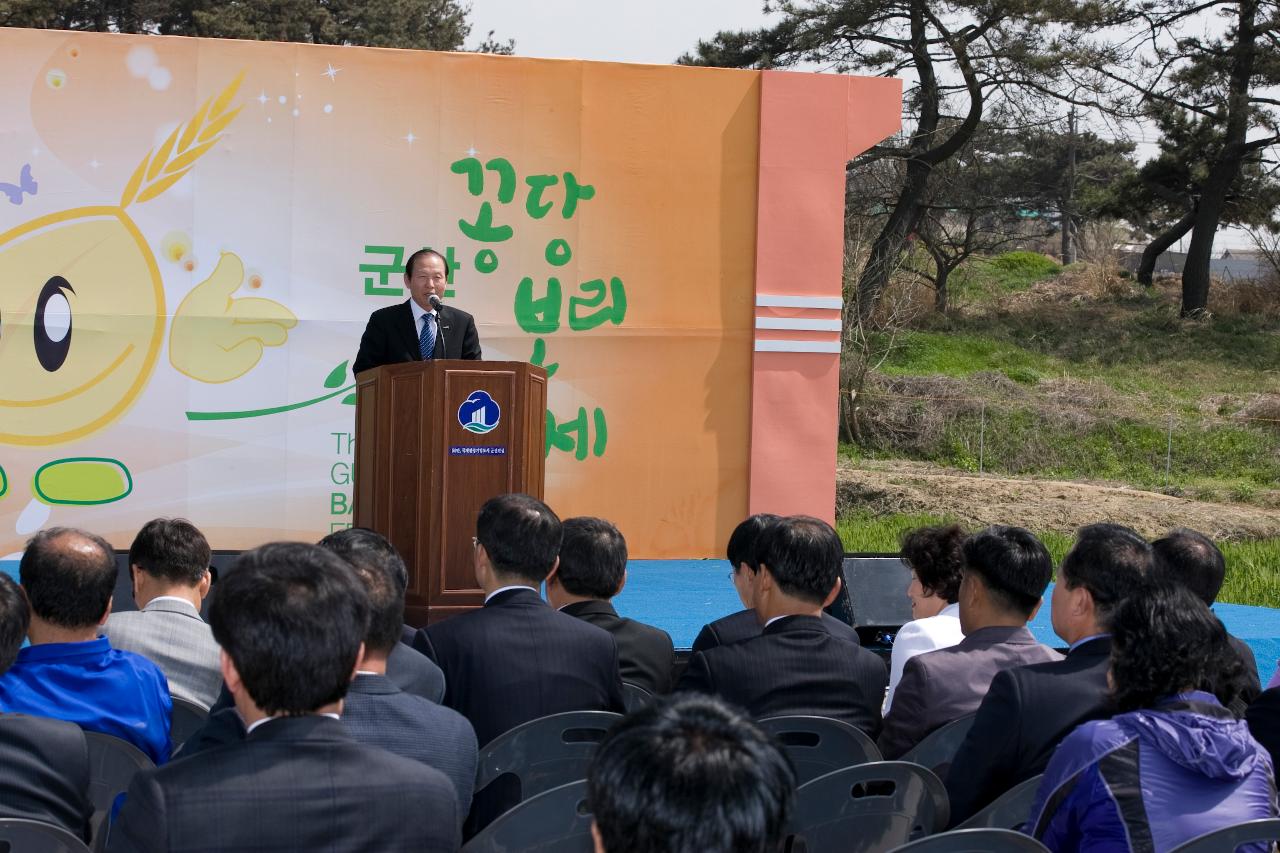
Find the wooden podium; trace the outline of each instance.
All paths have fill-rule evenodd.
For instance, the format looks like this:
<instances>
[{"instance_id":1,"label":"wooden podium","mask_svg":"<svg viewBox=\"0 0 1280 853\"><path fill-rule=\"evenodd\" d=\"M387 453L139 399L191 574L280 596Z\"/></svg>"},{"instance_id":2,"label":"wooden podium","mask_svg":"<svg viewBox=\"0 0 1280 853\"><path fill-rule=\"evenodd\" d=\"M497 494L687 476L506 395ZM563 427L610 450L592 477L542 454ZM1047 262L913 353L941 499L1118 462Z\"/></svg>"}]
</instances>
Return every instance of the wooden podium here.
<instances>
[{"instance_id":1,"label":"wooden podium","mask_svg":"<svg viewBox=\"0 0 1280 853\"><path fill-rule=\"evenodd\" d=\"M408 570L405 621L418 627L482 605L483 595L474 578L472 541L478 509L490 496L520 491L541 498L544 489L546 370L528 363L443 360L385 365L358 374L354 472L354 524L385 534L404 558Z\"/></svg>"}]
</instances>

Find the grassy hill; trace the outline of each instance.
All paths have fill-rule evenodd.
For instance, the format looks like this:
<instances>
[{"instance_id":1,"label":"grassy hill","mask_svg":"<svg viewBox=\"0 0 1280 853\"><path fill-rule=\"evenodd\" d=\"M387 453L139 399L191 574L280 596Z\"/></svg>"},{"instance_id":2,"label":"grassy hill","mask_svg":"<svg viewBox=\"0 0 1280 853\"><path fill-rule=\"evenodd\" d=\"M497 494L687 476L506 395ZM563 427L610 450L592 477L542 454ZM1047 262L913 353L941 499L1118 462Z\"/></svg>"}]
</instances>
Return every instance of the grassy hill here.
<instances>
[{"instance_id":1,"label":"grassy hill","mask_svg":"<svg viewBox=\"0 0 1280 853\"><path fill-rule=\"evenodd\" d=\"M1201 320L1179 319L1176 281L1145 289L1128 280L1080 266L1064 270L1044 256L1021 252L972 262L958 272L950 310L946 316L923 310L898 334L875 342L889 351L859 399L856 441L840 445L841 466L861 469L899 460L926 464L939 471L979 473L987 477L1076 481L1141 489L1211 505L1203 517L1207 532L1225 539L1232 573L1224 599L1280 606L1280 538L1214 524L1212 506L1246 505L1280 521L1280 286L1221 285L1210 295L1215 316ZM841 530L851 548L891 549L904 528L948 515L984 522L1019 523L1020 518L984 516L979 505L913 517L865 499L841 516ZM1072 528L1037 528L1056 553L1068 547ZM1131 518L1098 518L1149 527L1139 515Z\"/></svg>"}]
</instances>

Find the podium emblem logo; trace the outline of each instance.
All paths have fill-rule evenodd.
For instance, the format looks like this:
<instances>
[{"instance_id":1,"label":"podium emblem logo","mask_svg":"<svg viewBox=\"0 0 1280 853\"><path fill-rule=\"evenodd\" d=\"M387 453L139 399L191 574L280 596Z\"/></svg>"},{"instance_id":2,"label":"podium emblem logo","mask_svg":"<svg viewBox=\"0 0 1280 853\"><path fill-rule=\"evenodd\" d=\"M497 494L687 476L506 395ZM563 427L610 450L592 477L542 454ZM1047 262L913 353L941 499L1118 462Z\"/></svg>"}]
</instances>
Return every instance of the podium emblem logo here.
<instances>
[{"instance_id":1,"label":"podium emblem logo","mask_svg":"<svg viewBox=\"0 0 1280 853\"><path fill-rule=\"evenodd\" d=\"M487 392L477 390L472 392L460 406L457 414L458 422L462 428L472 433L483 434L489 433L499 425L501 414L500 407Z\"/></svg>"}]
</instances>

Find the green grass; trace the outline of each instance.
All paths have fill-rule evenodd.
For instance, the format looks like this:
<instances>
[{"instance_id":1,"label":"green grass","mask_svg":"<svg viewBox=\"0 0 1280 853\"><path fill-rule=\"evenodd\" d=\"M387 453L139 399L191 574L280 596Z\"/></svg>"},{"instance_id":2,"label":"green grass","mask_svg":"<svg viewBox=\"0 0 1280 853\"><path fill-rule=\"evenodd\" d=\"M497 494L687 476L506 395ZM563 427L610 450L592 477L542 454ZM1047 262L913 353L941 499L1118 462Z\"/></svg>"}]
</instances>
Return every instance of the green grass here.
<instances>
[{"instance_id":1,"label":"green grass","mask_svg":"<svg viewBox=\"0 0 1280 853\"><path fill-rule=\"evenodd\" d=\"M902 334L899 345L893 350L881 368L884 373L891 375L941 375L955 377L965 377L981 371L1001 370L1017 381L1036 381L1040 376L1059 372L1060 366L1054 359L1000 339L970 334L916 331Z\"/></svg>"},{"instance_id":2,"label":"green grass","mask_svg":"<svg viewBox=\"0 0 1280 853\"><path fill-rule=\"evenodd\" d=\"M1219 543L1227 561L1228 573L1218 600L1225 602L1280 608L1280 537L1247 541ZM904 533L916 527L949 523L955 520L930 514L897 514L876 516L865 512L852 512L837 518L836 528L848 552L897 552ZM1072 536L1058 531L1033 531L1050 552L1056 567L1072 545Z\"/></svg>"},{"instance_id":3,"label":"green grass","mask_svg":"<svg viewBox=\"0 0 1280 853\"><path fill-rule=\"evenodd\" d=\"M1056 275L1062 271L1062 267L1048 257L1035 252L1015 251L988 258L974 258L962 265L952 274L950 288L954 295L970 301L984 302L998 299L1003 295L1027 290L1036 282L1050 276Z\"/></svg>"}]
</instances>

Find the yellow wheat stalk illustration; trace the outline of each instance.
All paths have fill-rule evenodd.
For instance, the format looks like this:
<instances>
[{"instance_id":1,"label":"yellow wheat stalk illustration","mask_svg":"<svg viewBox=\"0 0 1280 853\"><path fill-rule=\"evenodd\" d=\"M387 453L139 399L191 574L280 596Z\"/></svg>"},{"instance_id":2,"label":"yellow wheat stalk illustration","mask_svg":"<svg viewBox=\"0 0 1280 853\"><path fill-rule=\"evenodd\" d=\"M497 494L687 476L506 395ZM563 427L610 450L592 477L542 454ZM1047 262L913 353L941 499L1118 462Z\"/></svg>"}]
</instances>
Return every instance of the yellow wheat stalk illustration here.
<instances>
[{"instance_id":1,"label":"yellow wheat stalk illustration","mask_svg":"<svg viewBox=\"0 0 1280 853\"><path fill-rule=\"evenodd\" d=\"M147 153L131 177L122 193L120 205L124 209L134 202L142 203L158 196L188 173L198 159L219 141L225 129L241 110L242 106L228 109L246 73L242 72L214 98L207 99L189 122L176 128L163 144Z\"/></svg>"}]
</instances>

